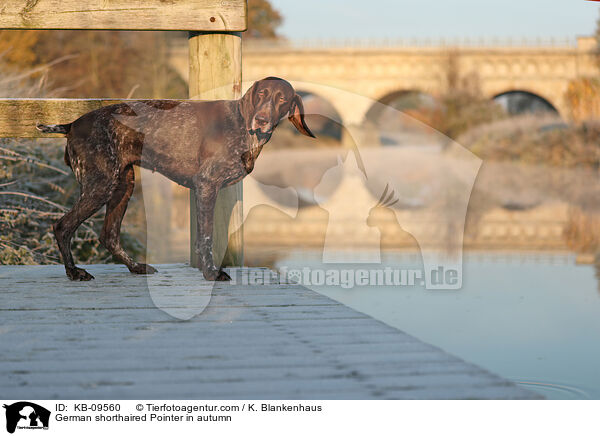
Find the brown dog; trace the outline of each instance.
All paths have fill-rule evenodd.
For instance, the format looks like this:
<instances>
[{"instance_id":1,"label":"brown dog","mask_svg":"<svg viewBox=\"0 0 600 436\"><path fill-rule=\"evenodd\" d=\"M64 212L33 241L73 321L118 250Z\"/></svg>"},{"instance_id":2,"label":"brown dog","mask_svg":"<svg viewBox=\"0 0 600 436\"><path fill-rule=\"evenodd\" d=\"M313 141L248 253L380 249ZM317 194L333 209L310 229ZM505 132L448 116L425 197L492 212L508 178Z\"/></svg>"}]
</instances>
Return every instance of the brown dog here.
<instances>
[{"instance_id":1,"label":"brown dog","mask_svg":"<svg viewBox=\"0 0 600 436\"><path fill-rule=\"evenodd\" d=\"M72 280L89 280L94 278L88 272L75 266L70 247L72 235L83 222L106 204L106 214L100 238L101 243L134 274L149 274L157 271L151 266L135 262L121 247L119 235L121 223L134 187L134 165L157 171L179 184L195 190L197 214L197 240L196 247L204 277L208 280L230 280L229 276L214 265L212 250L212 235L214 206L219 189L239 181L253 170L255 161L276 126L286 115L301 134L314 137L305 122L302 100L286 80L270 77L255 83L240 100L204 101L143 100L112 105L88 113L69 124L36 126L40 131L48 133L64 133L67 137L65 161L72 169L81 188L80 196L73 208L58 221L53 227L68 277Z\"/></svg>"}]
</instances>

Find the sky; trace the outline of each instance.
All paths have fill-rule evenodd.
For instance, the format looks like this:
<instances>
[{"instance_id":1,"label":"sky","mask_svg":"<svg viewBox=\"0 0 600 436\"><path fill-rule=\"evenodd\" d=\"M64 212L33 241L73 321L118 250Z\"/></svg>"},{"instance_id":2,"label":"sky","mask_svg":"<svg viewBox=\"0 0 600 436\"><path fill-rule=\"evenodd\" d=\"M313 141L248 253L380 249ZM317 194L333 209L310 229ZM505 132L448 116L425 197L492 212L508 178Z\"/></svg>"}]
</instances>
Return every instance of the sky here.
<instances>
[{"instance_id":1,"label":"sky","mask_svg":"<svg viewBox=\"0 0 600 436\"><path fill-rule=\"evenodd\" d=\"M592 34L599 16L600 3L581 0L438 0L299 0L271 0L272 5L281 12L285 20L279 32L290 39L407 38L478 38L482 37L517 38L572 38L576 36Z\"/></svg>"}]
</instances>

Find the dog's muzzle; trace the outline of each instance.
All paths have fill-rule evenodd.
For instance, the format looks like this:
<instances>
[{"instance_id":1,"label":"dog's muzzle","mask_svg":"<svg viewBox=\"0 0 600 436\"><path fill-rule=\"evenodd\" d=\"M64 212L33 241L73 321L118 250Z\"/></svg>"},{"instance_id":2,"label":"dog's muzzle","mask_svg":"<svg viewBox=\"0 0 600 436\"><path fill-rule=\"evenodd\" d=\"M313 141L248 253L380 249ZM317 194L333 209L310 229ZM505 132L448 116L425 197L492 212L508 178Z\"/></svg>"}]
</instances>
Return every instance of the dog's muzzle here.
<instances>
[{"instance_id":1,"label":"dog's muzzle","mask_svg":"<svg viewBox=\"0 0 600 436\"><path fill-rule=\"evenodd\" d=\"M269 139L272 134L272 130L265 132L263 132L259 129L252 129L248 130L248 132L251 136L256 135L256 136L258 140L262 140Z\"/></svg>"}]
</instances>

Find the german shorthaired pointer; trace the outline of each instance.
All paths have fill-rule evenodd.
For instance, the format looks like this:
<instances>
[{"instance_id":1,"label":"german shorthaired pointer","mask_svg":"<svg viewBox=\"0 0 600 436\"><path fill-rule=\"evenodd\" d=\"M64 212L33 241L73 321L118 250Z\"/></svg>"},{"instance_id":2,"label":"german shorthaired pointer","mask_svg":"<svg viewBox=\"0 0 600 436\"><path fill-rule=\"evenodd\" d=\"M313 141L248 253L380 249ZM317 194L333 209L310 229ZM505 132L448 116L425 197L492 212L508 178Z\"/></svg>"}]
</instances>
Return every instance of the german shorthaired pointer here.
<instances>
[{"instance_id":1,"label":"german shorthaired pointer","mask_svg":"<svg viewBox=\"0 0 600 436\"><path fill-rule=\"evenodd\" d=\"M219 189L238 182L251 172L262 148L270 139L274 128L286 115L300 133L314 137L305 122L302 100L286 80L270 77L255 83L240 100L206 101L142 100L108 106L89 112L70 124L48 125L39 124L37 128L44 133L66 133L67 141L64 159L67 165L71 167L81 188L80 196L72 209L56 222L53 228L68 276L72 280L90 280L94 277L83 269L75 266L70 247L71 238L78 227L105 204L107 209L99 241L120 261L125 264L133 274L149 274L157 272L152 266L135 262L123 249L120 243L120 226L134 187L134 165L157 171L181 185L195 190L197 212L197 237L196 247L204 277L208 280L230 280L229 276L214 264L212 250L213 211Z\"/></svg>"}]
</instances>

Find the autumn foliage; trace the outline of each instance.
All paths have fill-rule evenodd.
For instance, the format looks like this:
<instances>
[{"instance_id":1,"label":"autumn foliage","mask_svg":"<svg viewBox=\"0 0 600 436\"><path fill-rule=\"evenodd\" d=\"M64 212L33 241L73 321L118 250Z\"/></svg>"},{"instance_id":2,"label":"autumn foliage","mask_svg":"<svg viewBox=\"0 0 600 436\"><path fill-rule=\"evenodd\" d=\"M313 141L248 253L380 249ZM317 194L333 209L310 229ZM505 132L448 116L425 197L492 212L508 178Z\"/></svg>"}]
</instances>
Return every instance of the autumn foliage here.
<instances>
[{"instance_id":1,"label":"autumn foliage","mask_svg":"<svg viewBox=\"0 0 600 436\"><path fill-rule=\"evenodd\" d=\"M582 122L587 120L600 119L600 79L596 77L579 78L570 82L564 98L570 113L570 116L574 122Z\"/></svg>"}]
</instances>

